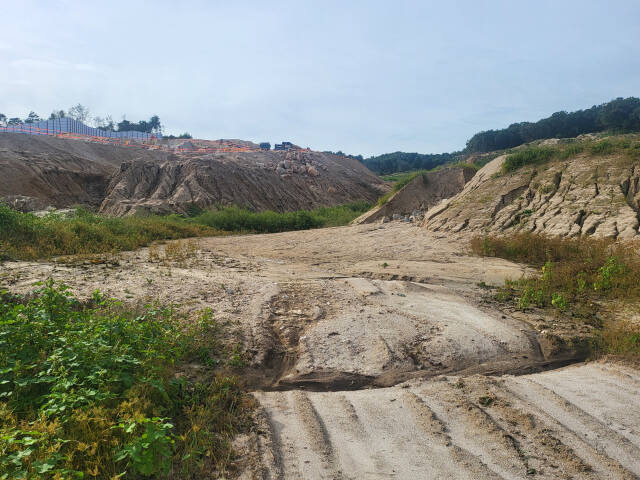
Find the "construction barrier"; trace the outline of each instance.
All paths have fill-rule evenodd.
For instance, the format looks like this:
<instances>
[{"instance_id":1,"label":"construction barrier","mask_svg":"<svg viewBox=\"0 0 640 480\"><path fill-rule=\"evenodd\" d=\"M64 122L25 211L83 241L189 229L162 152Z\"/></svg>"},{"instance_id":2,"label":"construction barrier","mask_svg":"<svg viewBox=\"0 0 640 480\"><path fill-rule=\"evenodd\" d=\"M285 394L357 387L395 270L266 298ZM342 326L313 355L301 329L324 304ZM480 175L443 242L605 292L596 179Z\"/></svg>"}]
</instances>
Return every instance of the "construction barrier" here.
<instances>
[{"instance_id":1,"label":"construction barrier","mask_svg":"<svg viewBox=\"0 0 640 480\"><path fill-rule=\"evenodd\" d=\"M214 141L185 139L182 144L176 145L174 139L170 142L162 141L162 136L143 132L132 131L120 132L109 131L88 126L79 121L68 118L60 118L37 122L15 125L0 126L0 133L20 133L32 135L45 135L54 137L127 147L136 147L182 154L193 153L201 154L214 153L230 153L260 151L259 146L253 147L227 140L218 140Z\"/></svg>"}]
</instances>

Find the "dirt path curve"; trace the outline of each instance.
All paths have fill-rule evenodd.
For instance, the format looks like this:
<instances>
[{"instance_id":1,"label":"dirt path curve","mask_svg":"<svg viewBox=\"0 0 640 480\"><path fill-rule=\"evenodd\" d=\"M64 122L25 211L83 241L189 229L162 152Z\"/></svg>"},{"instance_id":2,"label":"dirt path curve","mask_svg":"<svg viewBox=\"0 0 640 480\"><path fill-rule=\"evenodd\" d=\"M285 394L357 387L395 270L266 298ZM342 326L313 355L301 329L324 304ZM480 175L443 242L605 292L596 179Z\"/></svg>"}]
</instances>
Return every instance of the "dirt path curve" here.
<instances>
[{"instance_id":1,"label":"dirt path curve","mask_svg":"<svg viewBox=\"0 0 640 480\"><path fill-rule=\"evenodd\" d=\"M0 285L22 293L34 289L34 282L50 275L70 285L82 298L97 289L117 298L178 303L188 313L210 308L217 320L230 326L230 341L241 344L247 365L241 376L259 401L259 429L237 440L245 479L513 478L638 478L640 472L639 416L638 374L615 365L586 365L534 374L576 359L579 352L564 347L559 326L539 312L526 315L503 309L483 297L484 284L501 284L506 277L517 278L525 271L523 267L500 259L483 259L467 254L468 237L432 234L410 224L396 222L269 235L220 237L176 242L106 258L71 259L66 261L4 263L0 270ZM568 325L567 331L574 339L585 333L583 325ZM504 374L535 373L512 377Z\"/></svg>"}]
</instances>

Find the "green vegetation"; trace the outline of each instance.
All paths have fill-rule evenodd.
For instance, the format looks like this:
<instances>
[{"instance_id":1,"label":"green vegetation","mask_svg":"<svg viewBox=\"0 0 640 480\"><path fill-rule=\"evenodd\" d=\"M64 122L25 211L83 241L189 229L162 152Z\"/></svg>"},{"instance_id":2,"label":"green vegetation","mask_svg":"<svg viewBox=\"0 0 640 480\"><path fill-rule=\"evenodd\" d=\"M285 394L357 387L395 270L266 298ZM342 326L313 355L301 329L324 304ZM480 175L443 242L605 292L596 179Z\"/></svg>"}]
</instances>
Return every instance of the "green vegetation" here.
<instances>
[{"instance_id":1,"label":"green vegetation","mask_svg":"<svg viewBox=\"0 0 640 480\"><path fill-rule=\"evenodd\" d=\"M429 170L443 164L454 162L458 159L460 152L437 154L426 154L399 152L395 152L371 157L363 160L365 166L378 175L387 175L400 172L405 172L419 170Z\"/></svg>"},{"instance_id":2,"label":"green vegetation","mask_svg":"<svg viewBox=\"0 0 640 480\"><path fill-rule=\"evenodd\" d=\"M381 206L387 203L391 196L400 190L415 178L420 175L424 175L429 172L435 172L445 168L472 168L476 170L480 168L474 164L470 164L465 162L457 162L437 166L429 170L420 170L409 172L401 172L383 176L381 178L386 181L393 181L395 182L392 188L392 191L384 195L377 200L377 205Z\"/></svg>"},{"instance_id":3,"label":"green vegetation","mask_svg":"<svg viewBox=\"0 0 640 480\"><path fill-rule=\"evenodd\" d=\"M518 280L506 282L498 295L504 299L512 299L520 310L534 307L554 309L559 315L568 315L594 322L599 327L593 343L594 353L623 355L640 359L640 325L614 318L601 323L599 314L612 299L629 308L637 308L640 298L640 254L636 245L617 243L610 240L584 237L568 239L529 234L517 234L507 237L478 237L472 240L471 246L474 253L483 256L493 256L530 264L540 268L540 274L525 276Z\"/></svg>"},{"instance_id":4,"label":"green vegetation","mask_svg":"<svg viewBox=\"0 0 640 480\"><path fill-rule=\"evenodd\" d=\"M583 110L568 113L564 111L557 112L546 118L535 122L527 122L515 123L504 129L484 131L476 134L467 142L465 152L471 153L478 152L486 152L511 148L537 140L552 138L571 138L582 134L608 131L621 132L629 132L640 131L640 99L633 97L627 98L618 98L609 102Z\"/></svg>"},{"instance_id":5,"label":"green vegetation","mask_svg":"<svg viewBox=\"0 0 640 480\"><path fill-rule=\"evenodd\" d=\"M628 98L618 98L609 102L586 109L568 113L564 111L557 112L548 117L535 122L514 123L507 128L479 132L469 139L464 150L449 153L427 154L396 152L366 158L362 161L370 170L379 175L386 175L420 169L431 169L437 166L463 160L466 155L507 150L537 140L556 138L572 138L585 133L612 132L640 132L640 99L633 97ZM490 159L481 156L478 166L480 167Z\"/></svg>"},{"instance_id":6,"label":"green vegetation","mask_svg":"<svg viewBox=\"0 0 640 480\"><path fill-rule=\"evenodd\" d=\"M279 213L270 211L254 212L237 207L224 207L217 210L204 211L200 209L194 209L189 219L178 215L158 216L104 217L78 208L71 217L52 213L43 217L17 212L0 203L0 260L17 259L30 260L61 255L89 254L129 250L148 245L154 241L203 236L221 235L225 232L242 232L265 233L344 225L369 209L370 205L365 202L355 202L347 205L319 208L315 210Z\"/></svg>"},{"instance_id":7,"label":"green vegetation","mask_svg":"<svg viewBox=\"0 0 640 480\"><path fill-rule=\"evenodd\" d=\"M529 145L507 156L502 168L505 174L516 170L523 166L541 164L551 160L564 160L578 155L599 156L618 154L631 160L640 160L640 138L636 135L621 135L597 140L579 141L570 141L548 146L538 145Z\"/></svg>"},{"instance_id":8,"label":"green vegetation","mask_svg":"<svg viewBox=\"0 0 640 480\"><path fill-rule=\"evenodd\" d=\"M146 305L137 311L126 310L119 302L106 298L96 291L91 302L83 304L71 295L67 287L49 281L32 296L19 297L3 292L0 307L0 479L98 479L158 477L181 478L201 478L226 474L232 458L230 440L234 434L248 425L248 416L252 403L232 378L215 376L213 366L236 360L218 343L221 327L207 310L194 322L180 316L170 307ZM194 362L210 367L198 369L198 381L192 375L176 375L179 370Z\"/></svg>"},{"instance_id":9,"label":"green vegetation","mask_svg":"<svg viewBox=\"0 0 640 480\"><path fill-rule=\"evenodd\" d=\"M189 219L190 222L211 227L218 230L233 232L271 233L314 228L339 226L347 224L358 216L367 211L372 206L364 201L360 201L340 206L330 207L323 207L308 211L300 211L279 213L271 211L255 212L235 206L222 208L203 212Z\"/></svg>"},{"instance_id":10,"label":"green vegetation","mask_svg":"<svg viewBox=\"0 0 640 480\"><path fill-rule=\"evenodd\" d=\"M407 172L398 172L386 175L381 175L380 178L385 181L390 182L397 182L402 180L406 177L408 177L412 175L416 171L409 171Z\"/></svg>"},{"instance_id":11,"label":"green vegetation","mask_svg":"<svg viewBox=\"0 0 640 480\"><path fill-rule=\"evenodd\" d=\"M0 203L0 259L35 259L60 255L97 253L130 250L147 245L154 241L217 234L215 230L205 226L186 222L178 216L165 216L129 217L117 218L100 216L79 208L71 218L56 214L50 214L40 218L34 215L17 212Z\"/></svg>"}]
</instances>

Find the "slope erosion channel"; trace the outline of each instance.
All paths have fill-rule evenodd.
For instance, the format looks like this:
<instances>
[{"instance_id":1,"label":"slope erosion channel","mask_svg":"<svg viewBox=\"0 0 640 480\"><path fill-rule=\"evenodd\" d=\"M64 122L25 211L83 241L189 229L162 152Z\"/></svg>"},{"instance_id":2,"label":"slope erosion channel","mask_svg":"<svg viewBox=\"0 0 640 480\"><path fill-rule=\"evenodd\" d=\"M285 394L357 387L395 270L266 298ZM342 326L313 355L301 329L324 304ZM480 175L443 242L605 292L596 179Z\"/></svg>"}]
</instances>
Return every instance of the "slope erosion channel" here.
<instances>
[{"instance_id":1,"label":"slope erosion channel","mask_svg":"<svg viewBox=\"0 0 640 480\"><path fill-rule=\"evenodd\" d=\"M140 298L179 303L185 311L211 308L219 322L229 324L248 364L241 374L258 401L255 430L236 439L241 479L270 479L581 478L638 478L640 474L640 373L615 363L580 363L584 356L579 339L589 337L589 325L573 325L565 331L540 316L507 310L487 300L479 284L501 284L507 277L518 278L527 268L501 259L482 259L465 254L469 239L461 233L444 236L407 223L393 222L268 235L224 237L194 240L179 259L165 255L161 246L120 255L116 260L100 264L78 261L4 264L0 281L16 291L29 292L35 281L49 275L70 285L81 295L89 297L96 287L118 298Z\"/></svg>"}]
</instances>

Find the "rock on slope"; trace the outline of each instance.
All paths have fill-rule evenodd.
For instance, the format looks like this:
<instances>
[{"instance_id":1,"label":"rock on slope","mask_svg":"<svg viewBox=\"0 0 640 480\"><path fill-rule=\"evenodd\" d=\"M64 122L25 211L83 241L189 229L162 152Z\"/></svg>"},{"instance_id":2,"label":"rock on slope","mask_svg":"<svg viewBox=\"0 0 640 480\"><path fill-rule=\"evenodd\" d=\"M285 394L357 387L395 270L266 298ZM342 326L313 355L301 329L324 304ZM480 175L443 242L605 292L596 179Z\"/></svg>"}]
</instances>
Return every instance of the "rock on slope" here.
<instances>
[{"instance_id":1,"label":"rock on slope","mask_svg":"<svg viewBox=\"0 0 640 480\"><path fill-rule=\"evenodd\" d=\"M339 204L360 200L374 201L390 187L355 160L334 155L304 151L278 152L246 152L199 156L194 154L180 155L143 149L137 146L123 147L41 136L18 134L1 134L0 139L0 199L22 210L36 210L51 206L59 208L82 204L112 215L130 214L137 211L182 212L192 203L204 208L214 204L238 204L258 209L292 210Z\"/></svg>"},{"instance_id":2,"label":"rock on slope","mask_svg":"<svg viewBox=\"0 0 640 480\"><path fill-rule=\"evenodd\" d=\"M353 224L371 223L381 220L386 217L391 217L395 214L402 215L407 215L417 210L424 212L444 199L449 198L461 191L466 183L474 176L476 170L470 167L462 168L446 168L433 172L429 172L419 175L391 197L384 205L376 207L354 220Z\"/></svg>"},{"instance_id":3,"label":"rock on slope","mask_svg":"<svg viewBox=\"0 0 640 480\"><path fill-rule=\"evenodd\" d=\"M526 166L507 174L502 173L501 168L506 156L499 156L482 168L460 193L428 212L424 221L425 227L432 231L457 232L463 230L492 233L522 231L564 236L573 236L582 234L625 239L637 237L640 211L640 164L620 155L594 156L578 155L562 161L552 161L543 165Z\"/></svg>"},{"instance_id":4,"label":"rock on slope","mask_svg":"<svg viewBox=\"0 0 640 480\"><path fill-rule=\"evenodd\" d=\"M125 163L112 179L101 207L101 212L114 215L126 215L141 211L154 212L185 212L190 205L204 206L236 204L258 210L269 209L279 211L309 209L322 206L342 204L358 200L374 201L389 188L360 163L352 159L323 153L304 151L280 152L271 151L204 155L168 159L164 162L140 161Z\"/></svg>"}]
</instances>

